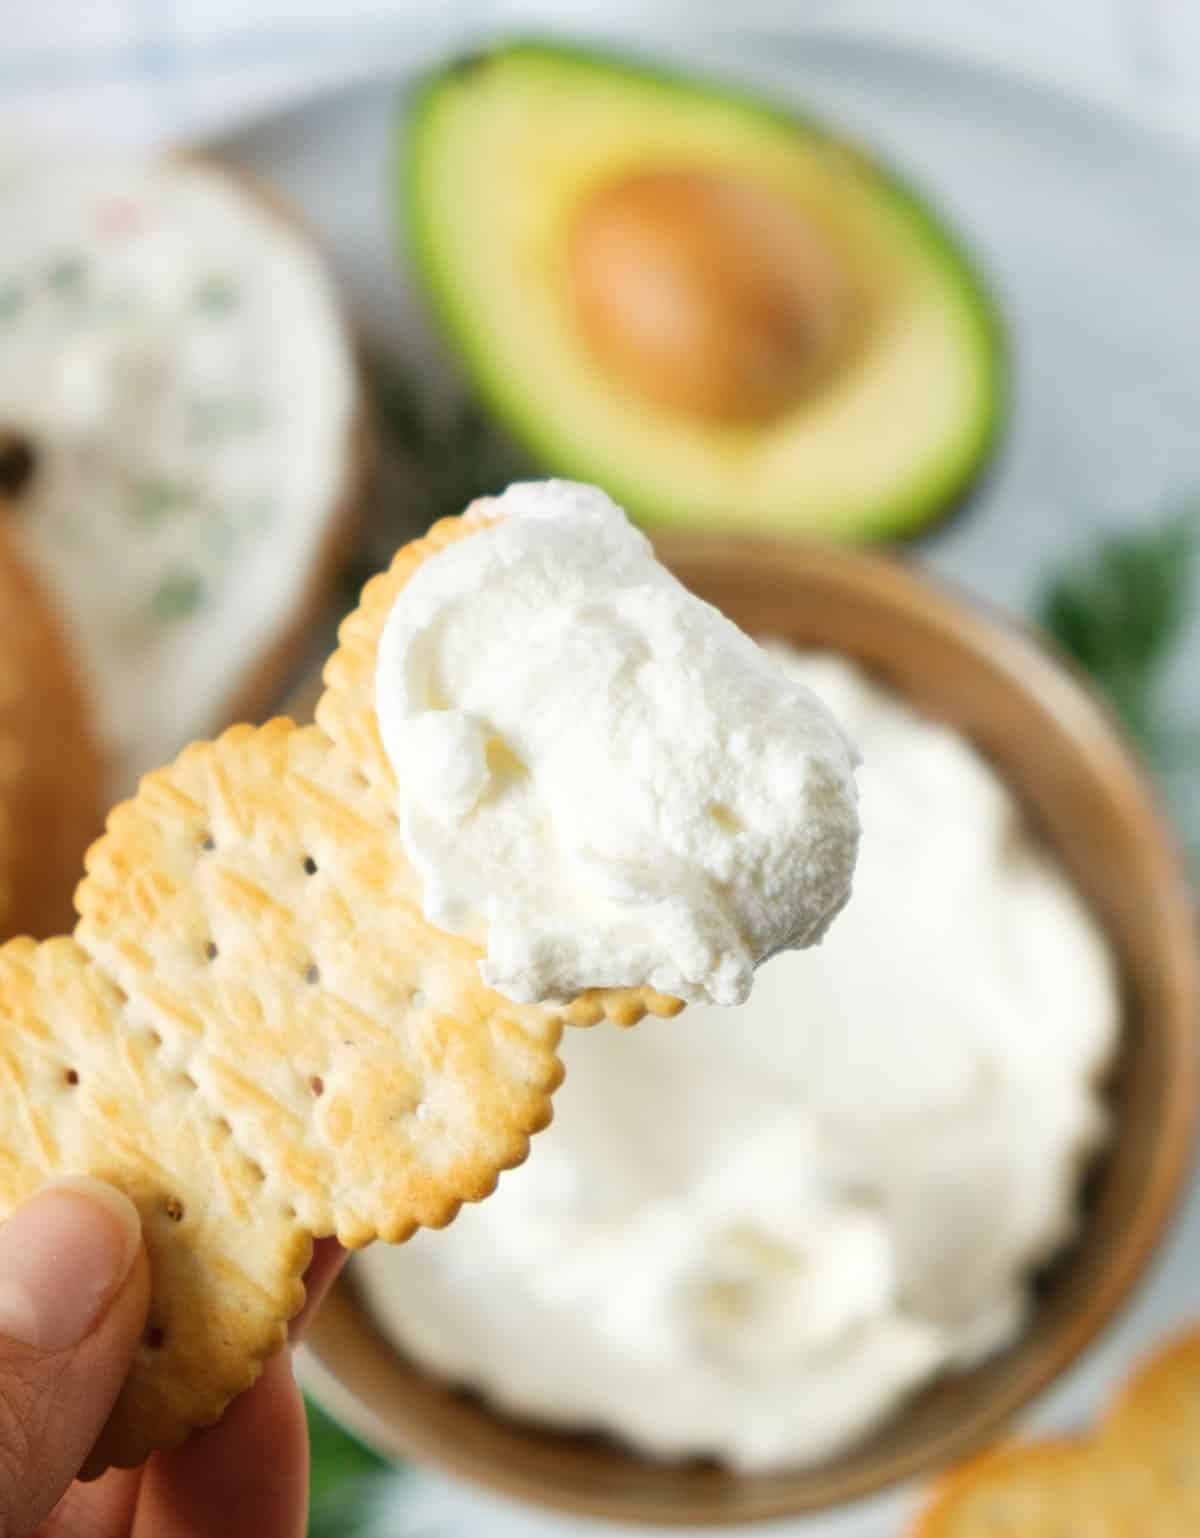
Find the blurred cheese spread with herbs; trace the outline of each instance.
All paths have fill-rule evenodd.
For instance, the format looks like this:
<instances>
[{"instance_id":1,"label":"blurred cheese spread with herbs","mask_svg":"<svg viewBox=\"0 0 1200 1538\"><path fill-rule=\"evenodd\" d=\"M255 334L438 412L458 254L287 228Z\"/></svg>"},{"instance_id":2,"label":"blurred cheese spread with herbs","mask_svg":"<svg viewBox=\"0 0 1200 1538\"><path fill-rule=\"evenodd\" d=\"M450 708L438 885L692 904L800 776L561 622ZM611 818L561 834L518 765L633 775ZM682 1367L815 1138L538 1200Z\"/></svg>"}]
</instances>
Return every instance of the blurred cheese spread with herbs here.
<instances>
[{"instance_id":1,"label":"blurred cheese spread with herbs","mask_svg":"<svg viewBox=\"0 0 1200 1538\"><path fill-rule=\"evenodd\" d=\"M351 355L328 276L306 237L237 180L202 162L181 159L139 163L0 162L0 207L6 235L0 250L0 502L23 547L58 599L92 688L118 788L217 724L244 677L299 605L344 481L357 392Z\"/></svg>"},{"instance_id":2,"label":"blurred cheese spread with herbs","mask_svg":"<svg viewBox=\"0 0 1200 1538\"><path fill-rule=\"evenodd\" d=\"M653 1457L708 1455L749 1471L812 1462L845 1447L935 1374L968 1365L1014 1339L1026 1314L1032 1272L1073 1235L1081 1167L1106 1130L1095 1082L1115 1048L1119 1009L1113 962L1097 928L1061 872L1032 837L1010 792L961 736L923 719L842 660L772 649L791 676L821 698L863 754L859 783L862 844L851 900L816 951L783 953L760 969L752 998L738 1010L698 1006L625 1035L603 1030L571 1035L553 1125L487 1204L464 1210L446 1234L420 1234L400 1249L378 1246L355 1262L371 1310L399 1345L426 1368L481 1391L498 1406L562 1427L606 1430Z\"/></svg>"}]
</instances>

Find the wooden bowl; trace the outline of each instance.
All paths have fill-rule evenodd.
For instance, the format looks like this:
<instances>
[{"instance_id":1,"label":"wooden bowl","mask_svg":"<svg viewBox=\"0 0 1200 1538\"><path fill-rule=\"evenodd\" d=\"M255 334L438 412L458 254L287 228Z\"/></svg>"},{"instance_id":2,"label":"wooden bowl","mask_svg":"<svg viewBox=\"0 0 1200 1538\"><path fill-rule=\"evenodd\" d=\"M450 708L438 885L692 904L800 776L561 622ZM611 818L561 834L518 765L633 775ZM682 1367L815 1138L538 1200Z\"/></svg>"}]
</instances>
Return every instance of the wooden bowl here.
<instances>
[{"instance_id":1,"label":"wooden bowl","mask_svg":"<svg viewBox=\"0 0 1200 1538\"><path fill-rule=\"evenodd\" d=\"M928 715L947 721L975 742L1004 775L1102 923L1121 964L1126 1005L1123 1043L1111 1084L1115 1139L1087 1183L1085 1221L1078 1241L1040 1280L1032 1323L1014 1346L973 1370L937 1380L869 1437L816 1468L765 1475L736 1475L707 1465L648 1462L604 1439L562 1435L504 1417L406 1362L379 1336L356 1298L351 1267L318 1317L309 1335L309 1381L333 1413L384 1452L427 1460L466 1478L536 1503L636 1523L738 1523L815 1511L917 1475L973 1452L1070 1363L1107 1323L1142 1271L1164 1229L1186 1171L1196 1108L1200 987L1193 905L1179 853L1140 767L1111 720L1076 677L1018 628L998 620L897 562L835 547L674 534L659 541L660 555L687 585L753 633L843 653L857 660Z\"/></svg>"}]
</instances>

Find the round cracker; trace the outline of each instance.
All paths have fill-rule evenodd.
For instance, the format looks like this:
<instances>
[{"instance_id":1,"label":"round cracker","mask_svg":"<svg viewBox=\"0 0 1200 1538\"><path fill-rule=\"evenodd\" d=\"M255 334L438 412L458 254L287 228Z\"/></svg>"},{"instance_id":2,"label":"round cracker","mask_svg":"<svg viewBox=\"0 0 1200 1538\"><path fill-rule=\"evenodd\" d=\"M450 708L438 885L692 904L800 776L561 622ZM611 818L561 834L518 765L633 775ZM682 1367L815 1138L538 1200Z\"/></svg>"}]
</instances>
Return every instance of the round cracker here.
<instances>
[{"instance_id":1,"label":"round cracker","mask_svg":"<svg viewBox=\"0 0 1200 1538\"><path fill-rule=\"evenodd\" d=\"M1200 1481L1196 1476L1196 1450L1200 1427L1200 1332L1191 1330L1159 1347L1118 1393L1092 1437L1050 1438L995 1448L949 1472L935 1489L934 1498L909 1531L909 1538L1075 1538L1147 1538L1200 1533Z\"/></svg>"}]
</instances>

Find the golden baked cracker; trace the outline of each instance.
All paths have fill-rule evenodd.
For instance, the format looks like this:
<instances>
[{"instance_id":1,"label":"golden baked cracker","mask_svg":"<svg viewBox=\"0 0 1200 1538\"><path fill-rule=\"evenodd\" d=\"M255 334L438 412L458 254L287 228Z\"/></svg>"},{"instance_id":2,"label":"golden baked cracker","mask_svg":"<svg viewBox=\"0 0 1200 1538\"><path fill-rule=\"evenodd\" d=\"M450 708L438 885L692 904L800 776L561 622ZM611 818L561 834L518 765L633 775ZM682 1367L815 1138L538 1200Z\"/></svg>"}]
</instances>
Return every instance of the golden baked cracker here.
<instances>
[{"instance_id":1,"label":"golden baked cracker","mask_svg":"<svg viewBox=\"0 0 1200 1538\"><path fill-rule=\"evenodd\" d=\"M1179 1532L1200 1534L1200 1331L1193 1329L1164 1343L1141 1367L1116 1398L1106 1418L1103 1433L1107 1454L1124 1469L1136 1471L1126 1503L1170 1514ZM1144 1530L1153 1530L1148 1518Z\"/></svg>"},{"instance_id":2,"label":"golden baked cracker","mask_svg":"<svg viewBox=\"0 0 1200 1538\"><path fill-rule=\"evenodd\" d=\"M364 588L358 608L344 621L339 631L339 646L325 667L326 690L316 709L316 719L333 740L343 746L367 776L374 793L390 811L395 807L399 790L378 729L375 701L375 678L378 647L388 615L401 590L417 568L433 554L497 521L492 513L493 499L478 499L463 515L435 522L425 537L406 545L397 553L389 569L373 578ZM563 1018L572 1025L591 1026L606 1018L618 1026L633 1026L647 1014L672 1017L684 1008L682 1001L647 987L591 989L562 1010Z\"/></svg>"},{"instance_id":3,"label":"golden baked cracker","mask_svg":"<svg viewBox=\"0 0 1200 1538\"><path fill-rule=\"evenodd\" d=\"M128 1017L162 1034L165 1058L193 1076L203 1097L229 1117L238 1145L265 1170L267 1191L292 1208L306 1229L358 1247L378 1236L399 1242L419 1226L442 1226L465 1201L490 1193L499 1171L523 1159L530 1135L549 1122L549 1095L560 1081L558 1015L544 1008L514 1005L479 982L476 947L426 925L394 816L369 791L357 766L319 730L278 719L262 729L235 727L215 743L194 745L171 767L147 776L136 799L113 812L107 836L92 849L79 893L78 940L128 995Z\"/></svg>"},{"instance_id":4,"label":"golden baked cracker","mask_svg":"<svg viewBox=\"0 0 1200 1538\"><path fill-rule=\"evenodd\" d=\"M1160 1347L1117 1396L1091 1438L1051 1439L999 1448L966 1463L942 1479L933 1500L910 1531L909 1538L1091 1538L1187 1538L1200 1532L1200 1331L1192 1330Z\"/></svg>"},{"instance_id":5,"label":"golden baked cracker","mask_svg":"<svg viewBox=\"0 0 1200 1538\"><path fill-rule=\"evenodd\" d=\"M475 948L426 925L393 813L371 791L362 770L319 729L277 720L260 729L237 727L145 778L136 798L113 811L106 836L91 849L78 898L77 944L121 1002L107 1026L110 1052L125 1054L129 1038L152 1043L162 1083L147 1083L147 1102L167 1094L165 1124L123 1108L148 1154L168 1168L190 1204L222 1173L194 1143L180 1150L172 1140L172 1095L185 1096L192 1115L225 1134L225 1157L253 1180L249 1210L223 1214L224 1242L235 1257L248 1245L257 1258L253 1279L226 1274L218 1291L202 1265L208 1234L167 1231L179 1265L154 1267L155 1319L198 1319L197 1329L178 1336L175 1360L146 1362L139 1393L119 1402L96 1459L126 1464L163 1444L163 1400L170 1402L173 1428L212 1421L280 1339L299 1295L265 1287L265 1276L295 1285L312 1237L335 1233L347 1245L407 1237L417 1224L444 1225L462 1202L487 1195L501 1170L524 1158L530 1134L546 1124L561 1070L556 1053L562 1020L554 1010L512 1004L481 985ZM216 1376L210 1364L212 1334L233 1342L243 1377ZM106 1175L128 1189L125 1171L100 1164L88 1148L78 1161L40 1167ZM12 1127L0 1146L27 1154L28 1138Z\"/></svg>"},{"instance_id":6,"label":"golden baked cracker","mask_svg":"<svg viewBox=\"0 0 1200 1538\"><path fill-rule=\"evenodd\" d=\"M0 533L0 934L22 932L43 936L72 923L71 898L83 852L102 827L101 762L92 734L84 695L57 618L33 578Z\"/></svg>"},{"instance_id":7,"label":"golden baked cracker","mask_svg":"<svg viewBox=\"0 0 1200 1538\"><path fill-rule=\"evenodd\" d=\"M422 538L409 542L396 553L388 569L371 578L363 588L357 607L343 620L338 633L339 645L324 667L325 691L315 710L316 723L349 754L377 794L393 811L397 795L396 780L378 729L375 706L375 676L378 647L386 621L397 596L418 566L448 545L493 523L487 499L480 499L459 517L445 518L434 523Z\"/></svg>"},{"instance_id":8,"label":"golden baked cracker","mask_svg":"<svg viewBox=\"0 0 1200 1538\"><path fill-rule=\"evenodd\" d=\"M1200 1451L1200 1330L1192 1328L1161 1344L1116 1395L1105 1422L1106 1431L1125 1439L1154 1425L1157 1434L1181 1433Z\"/></svg>"},{"instance_id":9,"label":"golden baked cracker","mask_svg":"<svg viewBox=\"0 0 1200 1538\"><path fill-rule=\"evenodd\" d=\"M207 1102L183 1065L74 940L63 937L40 943L17 938L0 949L0 1015L5 1027L0 1047L0 1204L10 1212L53 1174L85 1172L110 1181L134 1199L141 1216L152 1271L153 1299L147 1330L109 1425L93 1456L94 1466L138 1464L153 1447L172 1446L254 1380L263 1360L283 1343L287 1321L303 1300L302 1276L312 1240L238 1146L220 1109Z\"/></svg>"},{"instance_id":10,"label":"golden baked cracker","mask_svg":"<svg viewBox=\"0 0 1200 1538\"><path fill-rule=\"evenodd\" d=\"M1064 1538L1074 1530L1082 1538L1150 1538L1149 1533L1129 1526L1105 1464L1095 1457L1090 1442L1057 1439L998 1449L968 1462L944 1480L939 1495L913 1528L909 1538Z\"/></svg>"},{"instance_id":11,"label":"golden baked cracker","mask_svg":"<svg viewBox=\"0 0 1200 1538\"><path fill-rule=\"evenodd\" d=\"M299 1302L311 1238L332 1233L351 1247L449 1222L462 1202L487 1196L501 1171L524 1158L530 1135L546 1124L561 1070L556 1051L564 1019L630 1023L648 1010L673 1014L681 1005L645 991L591 992L567 1010L513 1004L481 984L478 946L429 927L399 833L395 780L373 724L373 654L385 606L417 559L483 520L478 511L399 555L392 580L370 585L362 612L348 621L318 726L237 727L145 778L135 799L117 808L87 859L74 939L13 943L0 956L0 1065L12 1087L0 1117L0 1219L51 1174L87 1173L109 1179L139 1202L150 1246L153 1280L149 1334L90 1466L129 1465L217 1417L280 1343Z\"/></svg>"}]
</instances>

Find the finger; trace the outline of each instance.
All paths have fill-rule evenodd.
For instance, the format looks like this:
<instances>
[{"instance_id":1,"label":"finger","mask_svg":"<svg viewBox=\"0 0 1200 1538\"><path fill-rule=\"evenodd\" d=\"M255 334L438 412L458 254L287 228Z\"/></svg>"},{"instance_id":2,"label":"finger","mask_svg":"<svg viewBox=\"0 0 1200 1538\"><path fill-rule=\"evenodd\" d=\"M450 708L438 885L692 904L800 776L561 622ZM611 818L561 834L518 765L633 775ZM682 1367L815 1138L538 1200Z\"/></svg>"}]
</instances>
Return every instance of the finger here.
<instances>
[{"instance_id":1,"label":"finger","mask_svg":"<svg viewBox=\"0 0 1200 1538\"><path fill-rule=\"evenodd\" d=\"M281 1387L276 1381L278 1370L272 1362L255 1388L235 1401L219 1428L195 1436L182 1451L161 1456L154 1461L153 1468L169 1462L168 1476L174 1480L173 1465L190 1453L194 1445L208 1447L217 1432L223 1430L234 1415L242 1415L248 1402L252 1403L251 1414L255 1422L278 1413L273 1407L281 1394L289 1403L288 1417L290 1422L290 1405L298 1400L288 1363L287 1382ZM315 1241L309 1268L305 1274L306 1300L290 1327L291 1338L297 1339L348 1257L348 1253L332 1238ZM139 1535L143 1524L159 1520L151 1502L158 1502L163 1492L157 1471L139 1513ZM305 1512L307 1500L307 1433L302 1429L298 1481L302 1489ZM274 1532L259 1526L256 1538L275 1538ZM195 1535L208 1530L196 1527ZM211 1457L211 1452L205 1451L204 1459ZM269 1401L264 1411L263 1400ZM146 1526L147 1534L154 1529Z\"/></svg>"},{"instance_id":2,"label":"finger","mask_svg":"<svg viewBox=\"0 0 1200 1538\"><path fill-rule=\"evenodd\" d=\"M293 1342L299 1339L348 1257L348 1252L332 1238L315 1241L311 1262L305 1276L306 1296L304 1305L290 1324L290 1337Z\"/></svg>"},{"instance_id":3,"label":"finger","mask_svg":"<svg viewBox=\"0 0 1200 1538\"><path fill-rule=\"evenodd\" d=\"M75 1483L37 1531L37 1538L128 1538L134 1515L141 1475L139 1470L114 1470L87 1484Z\"/></svg>"},{"instance_id":4,"label":"finger","mask_svg":"<svg viewBox=\"0 0 1200 1538\"><path fill-rule=\"evenodd\" d=\"M289 1353L283 1352L270 1360L255 1387L235 1400L218 1425L194 1435L179 1449L153 1457L144 1474L131 1538L304 1538L307 1521L308 1470L307 1431L302 1400L292 1376Z\"/></svg>"},{"instance_id":5,"label":"finger","mask_svg":"<svg viewBox=\"0 0 1200 1538\"><path fill-rule=\"evenodd\" d=\"M0 1227L0 1530L15 1536L30 1533L64 1494L109 1415L143 1330L149 1295L149 1274L136 1210L124 1195L97 1181L80 1179L51 1183Z\"/></svg>"}]
</instances>

